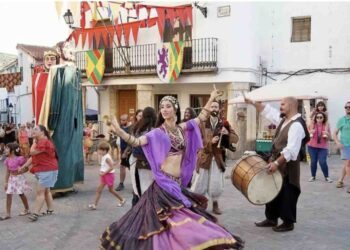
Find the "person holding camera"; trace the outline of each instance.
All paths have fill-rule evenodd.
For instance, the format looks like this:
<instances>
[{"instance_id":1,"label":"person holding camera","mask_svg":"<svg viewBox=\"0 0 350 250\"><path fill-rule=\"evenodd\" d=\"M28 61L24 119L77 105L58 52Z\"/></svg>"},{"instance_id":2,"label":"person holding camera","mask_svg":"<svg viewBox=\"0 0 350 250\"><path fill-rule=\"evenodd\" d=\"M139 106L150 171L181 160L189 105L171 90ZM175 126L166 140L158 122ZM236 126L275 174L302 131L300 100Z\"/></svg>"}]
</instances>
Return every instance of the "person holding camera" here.
<instances>
[{"instance_id":1,"label":"person holding camera","mask_svg":"<svg viewBox=\"0 0 350 250\"><path fill-rule=\"evenodd\" d=\"M311 161L311 177L308 182L314 182L316 179L317 164L319 163L325 179L329 183L333 182L329 177L327 160L329 143L328 142L331 138L331 133L330 128L327 122L327 117L326 113L322 112L316 112L312 124L310 124L309 129L310 136L311 138L308 144L308 151L310 155Z\"/></svg>"}]
</instances>

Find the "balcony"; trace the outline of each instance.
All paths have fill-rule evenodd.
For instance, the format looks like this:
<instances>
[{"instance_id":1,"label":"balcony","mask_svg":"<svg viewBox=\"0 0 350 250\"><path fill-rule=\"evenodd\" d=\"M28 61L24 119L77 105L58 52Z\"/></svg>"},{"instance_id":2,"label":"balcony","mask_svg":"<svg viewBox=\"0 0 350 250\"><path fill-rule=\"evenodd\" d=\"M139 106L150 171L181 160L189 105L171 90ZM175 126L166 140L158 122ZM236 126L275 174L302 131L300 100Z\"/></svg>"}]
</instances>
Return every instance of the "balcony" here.
<instances>
[{"instance_id":1,"label":"balcony","mask_svg":"<svg viewBox=\"0 0 350 250\"><path fill-rule=\"evenodd\" d=\"M156 74L157 54L157 44L146 44L144 45L140 45L107 49L105 52L105 76L114 76L151 75ZM205 72L213 72L217 71L217 38L203 38L201 39L196 39L185 41L183 64L182 73ZM86 64L85 51L80 51L76 53L76 64L78 68L82 73L82 77L86 77Z\"/></svg>"}]
</instances>

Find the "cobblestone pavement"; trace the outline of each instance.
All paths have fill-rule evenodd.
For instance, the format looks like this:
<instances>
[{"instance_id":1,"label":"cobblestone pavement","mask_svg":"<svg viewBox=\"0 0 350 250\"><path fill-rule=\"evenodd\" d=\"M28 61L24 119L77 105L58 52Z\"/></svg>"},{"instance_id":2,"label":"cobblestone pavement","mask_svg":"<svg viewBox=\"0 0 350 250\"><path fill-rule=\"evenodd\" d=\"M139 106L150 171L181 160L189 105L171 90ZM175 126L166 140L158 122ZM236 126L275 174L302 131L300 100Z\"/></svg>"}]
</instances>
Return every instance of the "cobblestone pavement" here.
<instances>
[{"instance_id":1,"label":"cobblestone pavement","mask_svg":"<svg viewBox=\"0 0 350 250\"><path fill-rule=\"evenodd\" d=\"M302 191L298 205L298 222L295 226L295 230L287 233L275 233L269 228L256 228L253 223L264 218L264 207L251 205L241 193L234 188L230 180L231 168L227 169L226 176L225 190L220 202L220 206L225 213L219 217L219 222L232 232L241 236L246 242L246 249L260 249L264 250L283 249L318 250L327 249L350 249L350 220L349 213L350 195L345 191L350 183L346 182L346 188L336 189L335 182L326 184L320 170L317 174L317 181L313 183L308 182L310 175L309 168L305 163L302 167L301 183ZM16 216L22 209L19 197L14 197L11 220L0 221L0 248L5 250L16 249L20 250L29 249L98 249L100 235L108 225L122 216L131 206L131 184L127 175L126 189L120 193L129 200L123 208L116 207L117 201L105 190L101 199L100 205L96 211L88 211L87 206L94 198L94 191L98 183L98 166L86 166L85 177L85 184L75 186L78 192L62 198L54 199L56 215L42 217L35 223L29 222L27 218ZM332 156L329 161L331 178L335 180L339 177L342 164L338 156ZM1 191L0 198L1 209L5 209L5 193ZM4 180L3 164L0 164L0 183L2 188ZM27 178L35 188L35 179L28 173ZM34 200L34 191L28 195L31 206Z\"/></svg>"}]
</instances>

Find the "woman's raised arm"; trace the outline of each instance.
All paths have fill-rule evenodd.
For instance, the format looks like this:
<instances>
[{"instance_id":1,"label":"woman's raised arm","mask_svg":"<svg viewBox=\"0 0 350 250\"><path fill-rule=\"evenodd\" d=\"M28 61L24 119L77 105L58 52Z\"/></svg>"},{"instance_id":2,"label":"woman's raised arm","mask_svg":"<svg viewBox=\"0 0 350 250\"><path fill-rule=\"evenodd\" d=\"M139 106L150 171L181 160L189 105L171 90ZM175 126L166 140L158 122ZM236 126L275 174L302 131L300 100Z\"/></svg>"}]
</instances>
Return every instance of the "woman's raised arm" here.
<instances>
[{"instance_id":1,"label":"woman's raised arm","mask_svg":"<svg viewBox=\"0 0 350 250\"><path fill-rule=\"evenodd\" d=\"M122 138L126 143L134 147L146 145L148 143L147 141L147 137L145 136L141 136L137 138L126 132L121 128L115 116L112 120L111 123L112 125L116 134Z\"/></svg>"}]
</instances>

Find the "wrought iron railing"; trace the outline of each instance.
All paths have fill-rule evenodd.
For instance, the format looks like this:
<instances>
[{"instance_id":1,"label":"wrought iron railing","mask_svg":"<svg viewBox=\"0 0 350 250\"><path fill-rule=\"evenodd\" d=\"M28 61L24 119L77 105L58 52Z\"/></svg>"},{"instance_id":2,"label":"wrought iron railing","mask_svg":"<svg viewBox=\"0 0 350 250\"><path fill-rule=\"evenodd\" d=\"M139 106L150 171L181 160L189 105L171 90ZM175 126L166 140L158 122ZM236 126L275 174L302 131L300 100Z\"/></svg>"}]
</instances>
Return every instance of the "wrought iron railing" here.
<instances>
[{"instance_id":1,"label":"wrought iron railing","mask_svg":"<svg viewBox=\"0 0 350 250\"><path fill-rule=\"evenodd\" d=\"M156 74L157 57L157 44L146 44L144 45L140 45L107 49L105 52L105 73L114 75L124 74L122 75L143 74ZM217 70L217 38L202 38L200 39L196 39L185 41L183 64L183 71L189 72L194 71L201 72L199 71ZM80 51L76 53L76 64L83 74L84 77L86 70L86 64L85 51Z\"/></svg>"}]
</instances>

